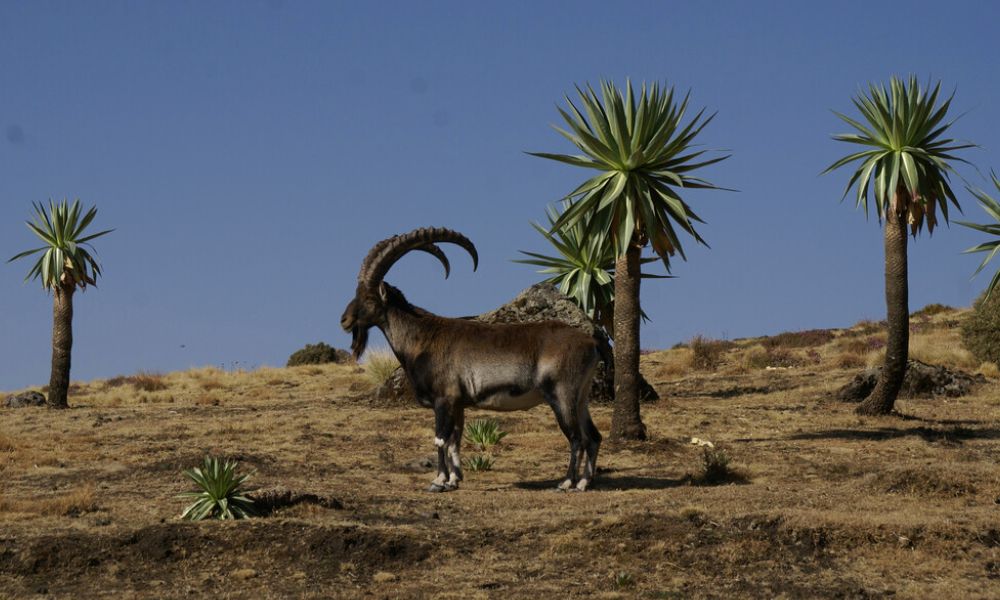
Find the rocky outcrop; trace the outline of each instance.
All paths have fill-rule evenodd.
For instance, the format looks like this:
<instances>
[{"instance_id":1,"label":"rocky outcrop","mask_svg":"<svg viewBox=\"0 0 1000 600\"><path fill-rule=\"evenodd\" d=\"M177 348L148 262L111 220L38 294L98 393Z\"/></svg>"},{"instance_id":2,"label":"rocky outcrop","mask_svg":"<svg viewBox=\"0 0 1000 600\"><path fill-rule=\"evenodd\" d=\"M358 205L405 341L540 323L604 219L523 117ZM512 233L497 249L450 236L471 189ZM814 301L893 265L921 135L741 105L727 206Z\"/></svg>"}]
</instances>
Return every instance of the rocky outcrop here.
<instances>
[{"instance_id":1,"label":"rocky outcrop","mask_svg":"<svg viewBox=\"0 0 1000 600\"><path fill-rule=\"evenodd\" d=\"M4 402L4 406L10 408L16 408L36 406L44 406L46 403L46 397L39 392L33 391L29 391L8 396Z\"/></svg>"},{"instance_id":2,"label":"rocky outcrop","mask_svg":"<svg viewBox=\"0 0 1000 600\"><path fill-rule=\"evenodd\" d=\"M975 386L987 380L981 375L973 375L941 366L931 365L915 360L909 360L900 396L906 398L957 397L969 394ZM883 367L871 368L857 375L837 392L836 399L847 402L859 402L865 399L875 387Z\"/></svg>"},{"instance_id":3,"label":"rocky outcrop","mask_svg":"<svg viewBox=\"0 0 1000 600\"><path fill-rule=\"evenodd\" d=\"M496 309L478 316L468 318L488 323L524 323L557 320L568 324L598 338L599 343L608 344L608 338L602 329L593 323L579 307L550 284L536 284L523 291L511 301ZM402 369L397 369L389 379L372 393L371 400L373 404L385 406L416 403L413 393ZM605 365L602 361L597 369L591 391L590 403L611 403L614 398L614 376L613 365ZM640 376L640 398L644 403L658 400L659 396L649 383Z\"/></svg>"}]
</instances>

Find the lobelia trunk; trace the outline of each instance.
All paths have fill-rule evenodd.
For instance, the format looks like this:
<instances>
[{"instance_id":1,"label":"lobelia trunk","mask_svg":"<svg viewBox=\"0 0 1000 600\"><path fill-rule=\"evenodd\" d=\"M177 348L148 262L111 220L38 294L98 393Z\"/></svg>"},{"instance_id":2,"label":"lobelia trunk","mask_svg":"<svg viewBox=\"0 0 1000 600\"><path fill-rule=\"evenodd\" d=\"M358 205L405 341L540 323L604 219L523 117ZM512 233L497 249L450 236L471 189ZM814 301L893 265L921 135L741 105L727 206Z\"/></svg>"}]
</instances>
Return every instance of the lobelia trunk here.
<instances>
[{"instance_id":1,"label":"lobelia trunk","mask_svg":"<svg viewBox=\"0 0 1000 600\"><path fill-rule=\"evenodd\" d=\"M870 395L857 408L856 413L867 415L886 415L892 412L895 401L902 386L907 367L909 327L907 248L907 221L905 215L900 216L890 209L886 218L885 239L885 288L887 311L887 341L885 363L877 385Z\"/></svg>"},{"instance_id":2,"label":"lobelia trunk","mask_svg":"<svg viewBox=\"0 0 1000 600\"><path fill-rule=\"evenodd\" d=\"M72 343L73 295L75 287L70 285L63 285L54 287L52 347L51 369L47 405L51 408L69 408L67 399L70 376Z\"/></svg>"},{"instance_id":3,"label":"lobelia trunk","mask_svg":"<svg viewBox=\"0 0 1000 600\"><path fill-rule=\"evenodd\" d=\"M640 291L640 263L641 247L631 243L625 255L617 257L615 271L614 334L615 399L612 420L611 438L619 440L646 440L646 429L641 420L639 406L639 337L640 315L639 295Z\"/></svg>"}]
</instances>

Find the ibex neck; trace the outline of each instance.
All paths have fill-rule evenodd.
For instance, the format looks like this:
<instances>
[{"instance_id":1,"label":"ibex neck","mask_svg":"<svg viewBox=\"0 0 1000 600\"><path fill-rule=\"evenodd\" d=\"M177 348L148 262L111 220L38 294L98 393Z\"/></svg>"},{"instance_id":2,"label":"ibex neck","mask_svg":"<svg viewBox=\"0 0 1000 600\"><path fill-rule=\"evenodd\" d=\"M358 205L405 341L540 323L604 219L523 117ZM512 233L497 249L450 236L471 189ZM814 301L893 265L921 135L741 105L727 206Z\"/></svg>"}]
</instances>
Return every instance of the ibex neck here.
<instances>
[{"instance_id":1,"label":"ibex neck","mask_svg":"<svg viewBox=\"0 0 1000 600\"><path fill-rule=\"evenodd\" d=\"M408 355L407 349L419 347L426 336L425 333L427 317L432 315L421 309L413 310L405 310L391 305L388 309L385 324L381 329L397 358L405 365L406 361L413 358Z\"/></svg>"}]
</instances>

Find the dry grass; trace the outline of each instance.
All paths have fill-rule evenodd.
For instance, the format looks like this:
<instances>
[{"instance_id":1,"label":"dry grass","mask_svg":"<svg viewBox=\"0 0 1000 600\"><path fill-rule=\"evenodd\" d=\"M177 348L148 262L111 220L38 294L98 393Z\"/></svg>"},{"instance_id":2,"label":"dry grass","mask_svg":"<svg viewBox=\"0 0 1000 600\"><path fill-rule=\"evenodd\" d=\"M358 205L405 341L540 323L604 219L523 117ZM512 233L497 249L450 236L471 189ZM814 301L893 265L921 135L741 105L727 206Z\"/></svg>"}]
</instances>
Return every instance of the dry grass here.
<instances>
[{"instance_id":1,"label":"dry grass","mask_svg":"<svg viewBox=\"0 0 1000 600\"><path fill-rule=\"evenodd\" d=\"M930 364L939 365L970 371L975 369L981 364L971 353L962 346L960 341L942 334L939 330L927 335L912 335L909 346L909 353L911 358Z\"/></svg>"},{"instance_id":2,"label":"dry grass","mask_svg":"<svg viewBox=\"0 0 1000 600\"><path fill-rule=\"evenodd\" d=\"M9 498L0 494L0 513L15 514L25 514L54 517L76 517L83 513L97 511L96 496L94 484L84 484L68 492L50 497L23 499Z\"/></svg>"},{"instance_id":3,"label":"dry grass","mask_svg":"<svg viewBox=\"0 0 1000 600\"><path fill-rule=\"evenodd\" d=\"M977 367L976 372L990 378L996 378L1000 377L1000 368L995 363L989 362L983 362Z\"/></svg>"},{"instance_id":4,"label":"dry grass","mask_svg":"<svg viewBox=\"0 0 1000 600\"><path fill-rule=\"evenodd\" d=\"M380 385L386 381L399 366L399 362L393 353L389 350L371 350L366 353L364 365L364 369L370 380L376 385Z\"/></svg>"},{"instance_id":5,"label":"dry grass","mask_svg":"<svg viewBox=\"0 0 1000 600\"><path fill-rule=\"evenodd\" d=\"M439 496L423 492L434 473L420 462L434 453L432 413L416 407L373 408L360 396L374 386L360 367L332 365L237 372L208 368L160 376L167 389L143 392L128 385L78 382L68 411L37 409L0 410L0 590L14 597L51 596L323 598L388 597L748 597L942 597L987 598L1000 596L1000 546L995 501L1000 495L1000 382L991 382L965 398L900 400L896 406L907 418L860 418L832 395L852 374L840 368L843 338L877 335L840 331L825 345L787 350L803 363L785 370L740 369L749 354L768 353L760 340L737 340L714 372L690 370L690 347L643 355L642 368L664 399L642 407L651 442L604 443L596 488L582 495L551 492L565 470L567 445L547 407L498 415L506 436L492 471L468 472L460 490ZM198 463L206 452L238 460L261 488L277 487L339 500L342 510L305 503L247 523L187 524L176 519L185 502L174 497L189 486L179 472ZM689 443L692 437L710 440L725 451L726 470L740 476L708 486L704 449ZM933 320L928 330L913 338L946 345L959 334ZM610 431L611 406L590 409L601 432Z\"/></svg>"}]
</instances>

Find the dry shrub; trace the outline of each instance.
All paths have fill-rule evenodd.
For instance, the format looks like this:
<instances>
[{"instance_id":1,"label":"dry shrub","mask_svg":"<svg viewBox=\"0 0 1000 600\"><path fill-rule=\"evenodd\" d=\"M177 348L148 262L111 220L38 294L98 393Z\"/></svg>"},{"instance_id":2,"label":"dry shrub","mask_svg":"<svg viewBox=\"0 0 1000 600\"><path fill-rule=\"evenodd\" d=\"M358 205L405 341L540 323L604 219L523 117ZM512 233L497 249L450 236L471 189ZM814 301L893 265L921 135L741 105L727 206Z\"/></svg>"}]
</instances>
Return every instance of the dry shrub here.
<instances>
[{"instance_id":1,"label":"dry shrub","mask_svg":"<svg viewBox=\"0 0 1000 600\"><path fill-rule=\"evenodd\" d=\"M887 325L885 321L876 321L865 319L858 322L851 328L851 332L856 335L870 335L881 332L884 332Z\"/></svg>"},{"instance_id":2,"label":"dry shrub","mask_svg":"<svg viewBox=\"0 0 1000 600\"><path fill-rule=\"evenodd\" d=\"M159 373L141 371L132 377L132 385L138 390L149 392L160 391L168 388L167 384L163 380L163 375Z\"/></svg>"},{"instance_id":3,"label":"dry shrub","mask_svg":"<svg viewBox=\"0 0 1000 600\"><path fill-rule=\"evenodd\" d=\"M386 381L399 366L399 362L393 353L388 350L374 350L367 353L364 366L366 374L376 385L380 385Z\"/></svg>"},{"instance_id":4,"label":"dry shrub","mask_svg":"<svg viewBox=\"0 0 1000 600\"><path fill-rule=\"evenodd\" d=\"M755 345L743 352L740 361L740 366L743 371L749 371L762 369L768 367L768 351L761 345Z\"/></svg>"},{"instance_id":5,"label":"dry shrub","mask_svg":"<svg viewBox=\"0 0 1000 600\"><path fill-rule=\"evenodd\" d=\"M691 367L699 370L710 371L715 371L721 366L723 357L727 351L735 346L734 342L721 340L714 340L698 335L693 338L689 343L689 347L692 352L691 361Z\"/></svg>"},{"instance_id":6,"label":"dry shrub","mask_svg":"<svg viewBox=\"0 0 1000 600\"><path fill-rule=\"evenodd\" d=\"M782 347L783 348L807 348L825 345L833 340L835 336L830 330L824 329L813 329L804 331L792 332L784 332L764 339L762 343L765 347L770 348Z\"/></svg>"},{"instance_id":7,"label":"dry shrub","mask_svg":"<svg viewBox=\"0 0 1000 600\"><path fill-rule=\"evenodd\" d=\"M129 383L129 378L121 375L105 380L104 384L106 388L114 388L123 386Z\"/></svg>"},{"instance_id":8,"label":"dry shrub","mask_svg":"<svg viewBox=\"0 0 1000 600\"><path fill-rule=\"evenodd\" d=\"M65 494L50 498L35 498L28 500L24 500L8 498L0 498L0 513L23 513L47 516L73 516L97 510L95 488L91 483L77 488Z\"/></svg>"},{"instance_id":9,"label":"dry shrub","mask_svg":"<svg viewBox=\"0 0 1000 600\"><path fill-rule=\"evenodd\" d=\"M844 353L854 354L859 356L865 354L870 351L868 340L860 337L843 337L838 339L835 346Z\"/></svg>"},{"instance_id":10,"label":"dry shrub","mask_svg":"<svg viewBox=\"0 0 1000 600\"><path fill-rule=\"evenodd\" d=\"M104 385L105 388L115 388L130 385L137 390L148 392L160 391L168 388L168 385L163 381L164 377L161 373L140 371L134 375L128 376L118 376L105 380Z\"/></svg>"},{"instance_id":11,"label":"dry shrub","mask_svg":"<svg viewBox=\"0 0 1000 600\"><path fill-rule=\"evenodd\" d=\"M206 379L199 382L199 386L206 391L210 391L225 388L226 386L223 382L218 379Z\"/></svg>"},{"instance_id":12,"label":"dry shrub","mask_svg":"<svg viewBox=\"0 0 1000 600\"><path fill-rule=\"evenodd\" d=\"M845 351L835 357L834 363L838 368L845 369L854 369L864 367L866 364L865 358L857 353Z\"/></svg>"},{"instance_id":13,"label":"dry shrub","mask_svg":"<svg viewBox=\"0 0 1000 600\"><path fill-rule=\"evenodd\" d=\"M946 312L954 312L956 309L950 306L938 303L931 303L910 315L917 318L924 317L928 318Z\"/></svg>"}]
</instances>

